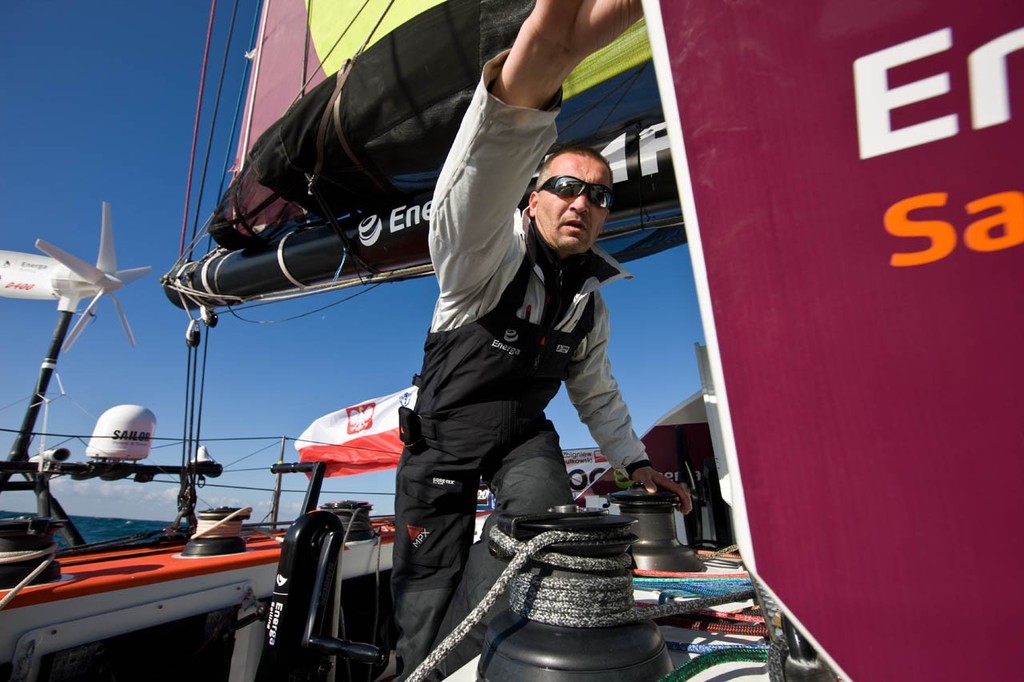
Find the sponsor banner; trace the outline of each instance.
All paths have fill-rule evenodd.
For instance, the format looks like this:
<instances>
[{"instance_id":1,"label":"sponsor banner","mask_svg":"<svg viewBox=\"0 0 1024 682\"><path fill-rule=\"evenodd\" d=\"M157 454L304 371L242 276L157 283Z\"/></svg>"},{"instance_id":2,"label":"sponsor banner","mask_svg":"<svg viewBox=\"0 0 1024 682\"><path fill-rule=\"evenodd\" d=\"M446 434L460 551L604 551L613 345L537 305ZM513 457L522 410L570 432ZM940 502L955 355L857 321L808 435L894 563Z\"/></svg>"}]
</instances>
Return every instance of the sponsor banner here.
<instances>
[{"instance_id":1,"label":"sponsor banner","mask_svg":"<svg viewBox=\"0 0 1024 682\"><path fill-rule=\"evenodd\" d=\"M613 469L598 449L593 448L579 449L563 450L563 457L573 493L574 498L578 500L588 493L598 480L603 480Z\"/></svg>"},{"instance_id":2,"label":"sponsor banner","mask_svg":"<svg viewBox=\"0 0 1024 682\"><path fill-rule=\"evenodd\" d=\"M963 558L983 556L994 546L1013 559L1024 553L1024 522L1018 505L1023 469L1020 398L1024 367L1024 181L1020 159L1024 134L1024 3L998 0L846 3L795 0L767 3L725 3L718 0L661 0L660 5L667 59L657 66L678 111L674 149L716 387L721 392L726 450L742 484L735 511L745 559L807 633L854 680L1018 678L1019 661L1005 636L1023 599L995 591L1004 579L999 562L972 562L970 582L962 582ZM921 628L954 584L957 619L989 623L985 628ZM993 602L1004 614L991 621Z\"/></svg>"},{"instance_id":3,"label":"sponsor banner","mask_svg":"<svg viewBox=\"0 0 1024 682\"><path fill-rule=\"evenodd\" d=\"M36 300L59 297L53 288L52 279L59 274L55 271L59 265L56 261L48 257L9 251L0 251L0 297Z\"/></svg>"}]
</instances>

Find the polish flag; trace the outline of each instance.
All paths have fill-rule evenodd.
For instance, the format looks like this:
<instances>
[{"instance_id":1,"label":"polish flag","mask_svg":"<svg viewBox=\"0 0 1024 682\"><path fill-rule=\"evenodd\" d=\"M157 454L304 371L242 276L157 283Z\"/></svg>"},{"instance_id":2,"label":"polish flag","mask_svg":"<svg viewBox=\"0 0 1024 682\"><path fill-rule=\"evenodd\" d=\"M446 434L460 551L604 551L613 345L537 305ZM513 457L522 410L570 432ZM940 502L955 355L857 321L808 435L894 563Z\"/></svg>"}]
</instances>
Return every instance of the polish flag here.
<instances>
[{"instance_id":1,"label":"polish flag","mask_svg":"<svg viewBox=\"0 0 1024 682\"><path fill-rule=\"evenodd\" d=\"M403 448L399 435L398 408L404 406L414 408L417 392L417 387L409 387L395 393L347 407L319 418L305 430L295 444L301 461L322 461L327 463L325 476L344 476L396 468Z\"/></svg>"},{"instance_id":2,"label":"polish flag","mask_svg":"<svg viewBox=\"0 0 1024 682\"><path fill-rule=\"evenodd\" d=\"M417 388L413 386L383 397L375 398L325 415L312 422L294 444L302 462L326 462L326 477L350 475L396 469L404 446L399 437L398 409L403 406L415 408ZM563 456L574 496L577 500L585 496L599 479L604 479L611 466L598 448L563 450Z\"/></svg>"}]
</instances>

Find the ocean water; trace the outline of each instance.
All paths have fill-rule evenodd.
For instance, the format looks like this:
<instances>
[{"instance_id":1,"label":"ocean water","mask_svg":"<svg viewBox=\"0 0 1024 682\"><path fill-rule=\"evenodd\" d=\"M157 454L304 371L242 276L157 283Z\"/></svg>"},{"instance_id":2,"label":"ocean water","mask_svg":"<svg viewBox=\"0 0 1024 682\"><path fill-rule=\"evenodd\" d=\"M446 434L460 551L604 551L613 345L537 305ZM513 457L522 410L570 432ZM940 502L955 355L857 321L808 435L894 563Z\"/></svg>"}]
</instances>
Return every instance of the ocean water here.
<instances>
[{"instance_id":1,"label":"ocean water","mask_svg":"<svg viewBox=\"0 0 1024 682\"><path fill-rule=\"evenodd\" d=\"M115 518L80 516L72 515L71 519L87 543L94 543L154 531L161 531L169 524L165 521L152 521ZM0 521L22 517L30 517L35 515L29 512L13 512L0 510Z\"/></svg>"}]
</instances>

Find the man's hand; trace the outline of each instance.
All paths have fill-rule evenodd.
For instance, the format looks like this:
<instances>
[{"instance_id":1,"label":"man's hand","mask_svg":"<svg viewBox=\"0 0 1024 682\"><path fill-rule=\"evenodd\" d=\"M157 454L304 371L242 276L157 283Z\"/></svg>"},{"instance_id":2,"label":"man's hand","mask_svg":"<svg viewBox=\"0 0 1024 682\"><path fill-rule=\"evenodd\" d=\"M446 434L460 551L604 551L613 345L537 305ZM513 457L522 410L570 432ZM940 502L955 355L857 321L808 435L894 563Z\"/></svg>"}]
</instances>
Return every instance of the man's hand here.
<instances>
[{"instance_id":1,"label":"man's hand","mask_svg":"<svg viewBox=\"0 0 1024 682\"><path fill-rule=\"evenodd\" d=\"M687 489L651 467L641 467L632 473L631 478L634 482L641 483L649 493L655 493L659 488L676 494L678 500L675 506L681 513L686 514L692 510L692 503L690 495Z\"/></svg>"},{"instance_id":2,"label":"man's hand","mask_svg":"<svg viewBox=\"0 0 1024 682\"><path fill-rule=\"evenodd\" d=\"M538 0L532 13L524 22L500 74L491 91L500 100L514 106L541 108L548 105L568 75L583 59L611 42L642 17L641 0Z\"/></svg>"}]
</instances>

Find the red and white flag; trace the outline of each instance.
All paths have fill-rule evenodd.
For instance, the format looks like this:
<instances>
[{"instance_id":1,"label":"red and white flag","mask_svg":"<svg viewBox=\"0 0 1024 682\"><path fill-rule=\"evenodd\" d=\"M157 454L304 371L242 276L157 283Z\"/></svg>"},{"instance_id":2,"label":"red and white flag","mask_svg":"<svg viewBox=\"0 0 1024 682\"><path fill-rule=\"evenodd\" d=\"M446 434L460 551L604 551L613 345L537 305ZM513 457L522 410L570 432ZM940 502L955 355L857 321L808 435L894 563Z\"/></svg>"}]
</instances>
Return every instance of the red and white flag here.
<instances>
[{"instance_id":1,"label":"red and white flag","mask_svg":"<svg viewBox=\"0 0 1024 682\"><path fill-rule=\"evenodd\" d=\"M403 406L414 408L417 394L417 387L410 387L386 396L372 399L331 413L317 419L305 430L295 444L301 461L322 461L327 463L326 477L359 474L396 468L403 448L399 435L398 409Z\"/></svg>"},{"instance_id":2,"label":"red and white flag","mask_svg":"<svg viewBox=\"0 0 1024 682\"><path fill-rule=\"evenodd\" d=\"M400 407L415 408L417 387L409 387L395 393L356 404L318 418L304 431L295 444L302 462L322 461L327 464L325 477L352 475L397 468L404 445L399 438L398 411ZM598 479L610 470L611 466L597 448L563 450L563 456L574 496L578 499L587 493Z\"/></svg>"}]
</instances>

